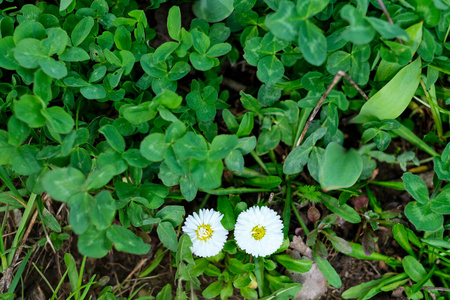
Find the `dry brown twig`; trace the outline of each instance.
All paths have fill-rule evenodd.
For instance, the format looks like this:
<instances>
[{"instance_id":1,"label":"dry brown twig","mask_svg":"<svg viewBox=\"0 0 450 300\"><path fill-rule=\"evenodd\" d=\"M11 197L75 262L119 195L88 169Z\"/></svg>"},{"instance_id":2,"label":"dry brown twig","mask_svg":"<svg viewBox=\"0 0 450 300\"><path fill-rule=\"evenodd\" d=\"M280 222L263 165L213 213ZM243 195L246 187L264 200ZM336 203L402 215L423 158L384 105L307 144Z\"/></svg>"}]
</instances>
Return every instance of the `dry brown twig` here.
<instances>
[{"instance_id":1,"label":"dry brown twig","mask_svg":"<svg viewBox=\"0 0 450 300\"><path fill-rule=\"evenodd\" d=\"M364 92L349 75L344 72L340 70L336 74L333 79L330 85L329 85L317 104L310 115L298 140L295 146L296 147L298 147L301 143L310 125L314 119L316 115L320 109L323 103L326 99L328 95L341 78L343 77L349 81L352 86L356 88L356 89L361 95L364 99L368 101L369 99L367 95Z\"/></svg>"}]
</instances>

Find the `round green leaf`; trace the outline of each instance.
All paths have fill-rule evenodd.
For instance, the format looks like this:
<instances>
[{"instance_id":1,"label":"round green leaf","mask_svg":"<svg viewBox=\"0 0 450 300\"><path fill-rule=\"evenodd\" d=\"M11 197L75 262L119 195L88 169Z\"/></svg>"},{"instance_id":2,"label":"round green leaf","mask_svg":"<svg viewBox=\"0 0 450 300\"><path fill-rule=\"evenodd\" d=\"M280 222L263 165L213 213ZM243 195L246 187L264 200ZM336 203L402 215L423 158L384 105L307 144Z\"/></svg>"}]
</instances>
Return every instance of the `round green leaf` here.
<instances>
[{"instance_id":1,"label":"round green leaf","mask_svg":"<svg viewBox=\"0 0 450 300\"><path fill-rule=\"evenodd\" d=\"M44 51L48 56L51 56L55 54L60 55L63 53L69 41L69 38L67 32L60 28L54 27L56 28L50 28L47 30L48 38L43 40L41 43Z\"/></svg>"},{"instance_id":2,"label":"round green leaf","mask_svg":"<svg viewBox=\"0 0 450 300\"><path fill-rule=\"evenodd\" d=\"M103 134L105 137L109 145L116 151L120 153L124 152L126 147L125 140L121 134L119 132L113 125L109 124L107 124L99 129L99 132Z\"/></svg>"},{"instance_id":3,"label":"round green leaf","mask_svg":"<svg viewBox=\"0 0 450 300\"><path fill-rule=\"evenodd\" d=\"M53 170L49 172L44 176L43 180L43 185L45 189L53 199L64 202L67 202L71 196L83 190L83 185L85 181L85 177L82 172L74 168L68 167L70 168L61 168Z\"/></svg>"},{"instance_id":4,"label":"round green leaf","mask_svg":"<svg viewBox=\"0 0 450 300\"><path fill-rule=\"evenodd\" d=\"M11 154L10 161L12 168L17 174L22 175L30 175L39 171L43 167L42 161L38 161L36 158L37 150L36 148L30 145L24 145L17 148L16 151Z\"/></svg>"},{"instance_id":5,"label":"round green leaf","mask_svg":"<svg viewBox=\"0 0 450 300\"><path fill-rule=\"evenodd\" d=\"M91 223L99 230L103 230L107 228L111 223L116 213L115 202L111 195L109 191L104 190L95 197L96 201L92 211L91 219Z\"/></svg>"},{"instance_id":6,"label":"round green leaf","mask_svg":"<svg viewBox=\"0 0 450 300\"><path fill-rule=\"evenodd\" d=\"M213 161L207 160L199 161L195 159L192 159L189 164L189 168L196 183L199 188L206 190L217 188L221 185L221 181L223 170L223 164L221 160L217 160Z\"/></svg>"},{"instance_id":7,"label":"round green leaf","mask_svg":"<svg viewBox=\"0 0 450 300\"><path fill-rule=\"evenodd\" d=\"M421 204L418 202L410 202L405 208L405 215L416 228L418 230L431 231L435 231L441 228L443 224L443 218L442 214L436 213L431 210L431 203L429 202L425 204Z\"/></svg>"},{"instance_id":8,"label":"round green leaf","mask_svg":"<svg viewBox=\"0 0 450 300\"><path fill-rule=\"evenodd\" d=\"M71 35L72 42L73 46L77 46L81 44L86 38L89 34L91 30L94 25L94 20L92 17L88 16L89 17L84 17L74 28Z\"/></svg>"},{"instance_id":9,"label":"round green leaf","mask_svg":"<svg viewBox=\"0 0 450 300\"><path fill-rule=\"evenodd\" d=\"M84 233L90 225L91 216L91 212L95 204L94 198L90 194L86 192L82 192L74 195L69 199L68 203L70 208L69 221L72 230L78 235Z\"/></svg>"},{"instance_id":10,"label":"round green leaf","mask_svg":"<svg viewBox=\"0 0 450 300\"><path fill-rule=\"evenodd\" d=\"M149 251L151 246L149 244L145 244L141 238L137 236L131 231L121 226L115 225L111 225L106 231L106 235L108 239L114 243L114 247L119 251L122 251L134 254L141 255L147 254Z\"/></svg>"},{"instance_id":11,"label":"round green leaf","mask_svg":"<svg viewBox=\"0 0 450 300\"><path fill-rule=\"evenodd\" d=\"M269 55L259 60L258 64L257 77L263 82L267 84L272 85L276 83L281 79L284 74L284 67L280 60L274 55Z\"/></svg>"},{"instance_id":12,"label":"round green leaf","mask_svg":"<svg viewBox=\"0 0 450 300\"><path fill-rule=\"evenodd\" d=\"M111 180L114 175L115 167L112 165L107 165L95 171L89 175L85 183L86 190L98 189L103 187Z\"/></svg>"},{"instance_id":13,"label":"round green leaf","mask_svg":"<svg viewBox=\"0 0 450 300\"><path fill-rule=\"evenodd\" d=\"M14 57L19 63L22 67L31 69L39 67L39 63L41 58L45 58L46 56L39 40L31 38L26 38L19 42L14 50Z\"/></svg>"},{"instance_id":14,"label":"round green leaf","mask_svg":"<svg viewBox=\"0 0 450 300\"><path fill-rule=\"evenodd\" d=\"M21 120L28 124L31 128L35 128L43 126L46 122L46 118L42 115L41 110L45 109L45 103L38 97L31 95L24 95L14 104L14 112L16 117Z\"/></svg>"},{"instance_id":15,"label":"round green leaf","mask_svg":"<svg viewBox=\"0 0 450 300\"><path fill-rule=\"evenodd\" d=\"M195 2L193 6L193 10L197 17L198 17L212 23L221 21L227 17L232 13L233 9L233 0L200 0Z\"/></svg>"},{"instance_id":16,"label":"round green leaf","mask_svg":"<svg viewBox=\"0 0 450 300\"><path fill-rule=\"evenodd\" d=\"M63 108L55 106L47 109L43 112L44 116L46 117L49 124L53 127L55 131L61 134L65 134L69 133L72 129L74 125L74 121L72 118Z\"/></svg>"},{"instance_id":17,"label":"round green leaf","mask_svg":"<svg viewBox=\"0 0 450 300\"><path fill-rule=\"evenodd\" d=\"M165 247L174 252L176 252L178 243L177 240L177 236L175 231L171 223L167 222L160 222L157 228L157 233L159 238Z\"/></svg>"},{"instance_id":18,"label":"round green leaf","mask_svg":"<svg viewBox=\"0 0 450 300\"><path fill-rule=\"evenodd\" d=\"M49 76L56 79L61 79L67 76L67 69L63 61L56 61L56 60L50 57L43 57L39 60L39 64L44 72L45 73Z\"/></svg>"},{"instance_id":19,"label":"round green leaf","mask_svg":"<svg viewBox=\"0 0 450 300\"><path fill-rule=\"evenodd\" d=\"M325 190L332 190L340 188L350 187L358 180L363 168L363 162L361 157L356 150L352 149L346 151L346 149L336 143L332 142L327 146L324 157L324 161L319 176L321 187Z\"/></svg>"},{"instance_id":20,"label":"round green leaf","mask_svg":"<svg viewBox=\"0 0 450 300\"><path fill-rule=\"evenodd\" d=\"M98 258L104 257L108 253L112 246L112 242L106 238L106 230L100 231L96 230L95 227L89 227L83 234L79 235L78 240L78 248L81 254L89 257Z\"/></svg>"},{"instance_id":21,"label":"round green leaf","mask_svg":"<svg viewBox=\"0 0 450 300\"><path fill-rule=\"evenodd\" d=\"M140 150L143 156L150 161L157 162L163 160L167 149L169 145L165 143L165 135L161 133L154 133L147 136L142 142L140 146Z\"/></svg>"}]
</instances>

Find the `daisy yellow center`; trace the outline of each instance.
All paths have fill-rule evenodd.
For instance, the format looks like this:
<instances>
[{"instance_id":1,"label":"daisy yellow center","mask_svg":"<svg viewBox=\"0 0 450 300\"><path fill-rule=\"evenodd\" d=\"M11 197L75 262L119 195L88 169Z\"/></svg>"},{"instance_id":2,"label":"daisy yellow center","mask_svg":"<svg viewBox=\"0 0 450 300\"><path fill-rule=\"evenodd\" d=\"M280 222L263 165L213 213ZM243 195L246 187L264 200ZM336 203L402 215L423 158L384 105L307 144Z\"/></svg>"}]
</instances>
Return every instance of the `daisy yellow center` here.
<instances>
[{"instance_id":1,"label":"daisy yellow center","mask_svg":"<svg viewBox=\"0 0 450 300\"><path fill-rule=\"evenodd\" d=\"M265 228L259 224L252 229L252 237L257 240L260 240L265 236L266 232Z\"/></svg>"},{"instance_id":2,"label":"daisy yellow center","mask_svg":"<svg viewBox=\"0 0 450 300\"><path fill-rule=\"evenodd\" d=\"M200 240L205 242L209 239L210 239L213 233L213 230L212 230L210 225L207 225L203 224L199 226L196 231L197 237Z\"/></svg>"}]
</instances>

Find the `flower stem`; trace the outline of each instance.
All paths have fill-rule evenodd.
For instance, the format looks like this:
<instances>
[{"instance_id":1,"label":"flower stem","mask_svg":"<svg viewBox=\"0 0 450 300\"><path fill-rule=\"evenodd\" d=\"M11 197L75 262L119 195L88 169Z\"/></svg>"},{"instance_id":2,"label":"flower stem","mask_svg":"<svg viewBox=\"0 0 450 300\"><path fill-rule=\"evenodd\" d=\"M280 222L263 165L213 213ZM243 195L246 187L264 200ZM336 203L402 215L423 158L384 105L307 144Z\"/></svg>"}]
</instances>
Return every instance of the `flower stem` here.
<instances>
[{"instance_id":1,"label":"flower stem","mask_svg":"<svg viewBox=\"0 0 450 300\"><path fill-rule=\"evenodd\" d=\"M258 287L259 296L261 299L264 295L264 258L262 257L255 257L255 271L256 279Z\"/></svg>"}]
</instances>

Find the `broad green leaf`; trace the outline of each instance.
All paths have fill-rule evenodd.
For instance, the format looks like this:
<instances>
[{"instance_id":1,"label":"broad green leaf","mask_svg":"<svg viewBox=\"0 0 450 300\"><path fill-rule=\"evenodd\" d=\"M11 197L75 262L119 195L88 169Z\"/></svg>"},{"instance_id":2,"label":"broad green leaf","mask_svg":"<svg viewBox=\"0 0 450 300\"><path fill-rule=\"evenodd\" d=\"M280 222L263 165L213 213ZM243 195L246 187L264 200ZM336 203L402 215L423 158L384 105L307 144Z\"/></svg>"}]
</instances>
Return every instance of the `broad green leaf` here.
<instances>
[{"instance_id":1,"label":"broad green leaf","mask_svg":"<svg viewBox=\"0 0 450 300\"><path fill-rule=\"evenodd\" d=\"M45 38L47 35L44 26L39 22L34 21L36 20L23 20L14 30L13 36L15 44L17 45L18 43L24 39L29 39L27 38L41 40Z\"/></svg>"},{"instance_id":2,"label":"broad green leaf","mask_svg":"<svg viewBox=\"0 0 450 300\"><path fill-rule=\"evenodd\" d=\"M178 251L177 250L177 236L175 231L171 223L167 222L160 222L157 228L157 233L159 238L165 247L174 252Z\"/></svg>"},{"instance_id":3,"label":"broad green leaf","mask_svg":"<svg viewBox=\"0 0 450 300\"><path fill-rule=\"evenodd\" d=\"M172 6L169 11L168 14L167 21L167 25L169 36L173 39L178 41L180 40L181 22L181 17L180 8L177 6Z\"/></svg>"},{"instance_id":4,"label":"broad green leaf","mask_svg":"<svg viewBox=\"0 0 450 300\"><path fill-rule=\"evenodd\" d=\"M289 270L298 273L306 273L310 270L312 265L312 261L307 259L294 259L292 258L288 255L274 255L273 258L278 262Z\"/></svg>"},{"instance_id":5,"label":"broad green leaf","mask_svg":"<svg viewBox=\"0 0 450 300\"><path fill-rule=\"evenodd\" d=\"M174 42L165 42L165 43L158 47L153 54L153 59L155 63L159 63L167 60L168 57L178 48L179 44L180 43Z\"/></svg>"},{"instance_id":6,"label":"broad green leaf","mask_svg":"<svg viewBox=\"0 0 450 300\"><path fill-rule=\"evenodd\" d=\"M450 189L447 188L441 192L434 198L431 201L431 210L432 210L437 213L442 214L450 214L450 200L449 202L450 196Z\"/></svg>"},{"instance_id":7,"label":"broad green leaf","mask_svg":"<svg viewBox=\"0 0 450 300\"><path fill-rule=\"evenodd\" d=\"M55 106L49 108L44 111L43 110L43 114L47 120L48 124L50 124L56 132L61 134L65 134L69 133L72 129L74 125L74 121L70 115L62 108L60 107Z\"/></svg>"},{"instance_id":8,"label":"broad green leaf","mask_svg":"<svg viewBox=\"0 0 450 300\"><path fill-rule=\"evenodd\" d=\"M206 52L210 46L210 40L208 36L204 33L195 28L195 29L191 31L191 33L193 41L193 46L196 51L201 54L207 53Z\"/></svg>"},{"instance_id":9,"label":"broad green leaf","mask_svg":"<svg viewBox=\"0 0 450 300\"><path fill-rule=\"evenodd\" d=\"M345 254L349 254L352 252L352 248L346 240L337 236L331 235L333 234L328 234L327 237L332 243L333 247L338 251Z\"/></svg>"},{"instance_id":10,"label":"broad green leaf","mask_svg":"<svg viewBox=\"0 0 450 300\"><path fill-rule=\"evenodd\" d=\"M276 37L289 41L297 40L300 24L301 22L305 22L300 17L296 11L294 2L288 1L281 1L277 11L274 13L269 14L266 18L265 24Z\"/></svg>"},{"instance_id":11,"label":"broad green leaf","mask_svg":"<svg viewBox=\"0 0 450 300\"><path fill-rule=\"evenodd\" d=\"M322 194L321 197L323 203L328 209L336 214L343 219L351 223L357 224L357 223L361 222L361 218L359 215L353 208L346 204L340 204L337 199L333 197L326 194Z\"/></svg>"},{"instance_id":12,"label":"broad green leaf","mask_svg":"<svg viewBox=\"0 0 450 300\"><path fill-rule=\"evenodd\" d=\"M164 159L165 153L169 145L165 143L165 135L161 133L152 133L145 138L141 143L140 150L143 156L150 161L154 161L156 162L160 161Z\"/></svg>"},{"instance_id":13,"label":"broad green leaf","mask_svg":"<svg viewBox=\"0 0 450 300\"><path fill-rule=\"evenodd\" d=\"M324 161L321 168L319 176L321 186L323 190L332 190L345 187L351 187L358 179L363 169L363 162L361 156L353 149L347 150L338 144L333 142L327 146L324 156Z\"/></svg>"},{"instance_id":14,"label":"broad green leaf","mask_svg":"<svg viewBox=\"0 0 450 300\"><path fill-rule=\"evenodd\" d=\"M143 255L148 253L151 247L149 244L145 244L141 238L137 236L132 231L125 228L121 226L115 225L111 225L113 226L108 227L106 231L106 235L109 240L114 243L114 247L119 251L127 252L132 254Z\"/></svg>"},{"instance_id":15,"label":"broad green leaf","mask_svg":"<svg viewBox=\"0 0 450 300\"><path fill-rule=\"evenodd\" d=\"M409 255L415 256L414 250L412 248L410 243L409 242L408 238L408 234L403 224L396 224L392 229L393 235L395 239L399 244L399 245L407 251Z\"/></svg>"},{"instance_id":16,"label":"broad green leaf","mask_svg":"<svg viewBox=\"0 0 450 300\"><path fill-rule=\"evenodd\" d=\"M60 4L59 11L63 11L67 9L72 3L75 0L61 0Z\"/></svg>"},{"instance_id":17,"label":"broad green leaf","mask_svg":"<svg viewBox=\"0 0 450 300\"><path fill-rule=\"evenodd\" d=\"M168 90L164 90L164 91L156 96L153 100L154 102L159 103L164 106L171 109L177 108L181 103L183 99L175 92Z\"/></svg>"},{"instance_id":18,"label":"broad green leaf","mask_svg":"<svg viewBox=\"0 0 450 300\"><path fill-rule=\"evenodd\" d=\"M67 49L65 49L67 50L60 55L59 54L59 59L63 61L74 62L79 62L87 60L91 59L90 58L89 54L83 49L79 47L71 47Z\"/></svg>"},{"instance_id":19,"label":"broad green leaf","mask_svg":"<svg viewBox=\"0 0 450 300\"><path fill-rule=\"evenodd\" d=\"M283 168L283 172L286 174L294 174L298 173L302 171L304 167L308 162L309 155L315 144L319 140L325 136L327 130L325 127L319 129L309 136L304 143L290 152L284 163Z\"/></svg>"},{"instance_id":20,"label":"broad green leaf","mask_svg":"<svg viewBox=\"0 0 450 300\"><path fill-rule=\"evenodd\" d=\"M33 93L39 97L44 101L47 106L48 104L52 98L52 78L46 74L41 70L39 70L35 72L34 76Z\"/></svg>"},{"instance_id":21,"label":"broad green leaf","mask_svg":"<svg viewBox=\"0 0 450 300\"><path fill-rule=\"evenodd\" d=\"M82 148L76 148L72 153L70 159L70 166L71 166L78 169L84 173L86 175L90 173L92 166L92 161L91 157L87 151L88 150L86 150Z\"/></svg>"},{"instance_id":22,"label":"broad green leaf","mask_svg":"<svg viewBox=\"0 0 450 300\"><path fill-rule=\"evenodd\" d=\"M172 227L175 227L182 223L185 214L185 210L183 206L175 205L168 205L163 208L157 212L156 217L160 218L163 220L161 221L166 221L172 224ZM162 196L164 196L164 197L168 195L168 190L166 187L165 192Z\"/></svg>"},{"instance_id":23,"label":"broad green leaf","mask_svg":"<svg viewBox=\"0 0 450 300\"><path fill-rule=\"evenodd\" d=\"M144 168L148 166L151 162L144 157L138 149L128 149L128 150L124 152L122 156L127 162L130 166L132 166L140 168Z\"/></svg>"},{"instance_id":24,"label":"broad green leaf","mask_svg":"<svg viewBox=\"0 0 450 300\"><path fill-rule=\"evenodd\" d=\"M86 192L82 192L74 195L69 199L68 203L70 208L69 221L71 228L75 233L79 235L86 231L90 224L91 216L91 212L95 204L94 198L90 194Z\"/></svg>"},{"instance_id":25,"label":"broad green leaf","mask_svg":"<svg viewBox=\"0 0 450 300\"><path fill-rule=\"evenodd\" d=\"M229 170L238 174L242 174L242 173L244 169L244 159L242 154L240 150L236 149L231 151L229 155L225 158L225 162L227 167Z\"/></svg>"},{"instance_id":26,"label":"broad green leaf","mask_svg":"<svg viewBox=\"0 0 450 300\"><path fill-rule=\"evenodd\" d=\"M174 81L180 80L182 78L188 74L191 69L191 67L188 63L183 61L180 61L176 63L175 64L169 72L168 75L168 79Z\"/></svg>"},{"instance_id":27,"label":"broad green leaf","mask_svg":"<svg viewBox=\"0 0 450 300\"><path fill-rule=\"evenodd\" d=\"M405 271L408 275L413 281L418 282L422 280L427 274L427 272L423 266L417 259L412 256L408 255L409 256L404 257L402 261L402 264Z\"/></svg>"},{"instance_id":28,"label":"broad green leaf","mask_svg":"<svg viewBox=\"0 0 450 300\"><path fill-rule=\"evenodd\" d=\"M70 168L61 168L52 170L45 175L42 181L45 189L53 199L64 202L68 201L70 197L83 190L83 186L85 181L85 177L82 172L74 168L68 167Z\"/></svg>"},{"instance_id":29,"label":"broad green leaf","mask_svg":"<svg viewBox=\"0 0 450 300\"><path fill-rule=\"evenodd\" d=\"M116 151L120 153L124 152L126 146L125 141L123 137L116 128L112 125L108 124L100 128L98 131L104 135L109 145Z\"/></svg>"},{"instance_id":30,"label":"broad green leaf","mask_svg":"<svg viewBox=\"0 0 450 300\"><path fill-rule=\"evenodd\" d=\"M221 291L223 288L223 282L220 280L212 283L202 291L202 296L209 299L217 297L221 292Z\"/></svg>"},{"instance_id":31,"label":"broad green leaf","mask_svg":"<svg viewBox=\"0 0 450 300\"><path fill-rule=\"evenodd\" d=\"M297 12L301 18L305 18L305 19L315 15L325 9L329 2L329 0L305 0L303 1L298 1L296 6Z\"/></svg>"},{"instance_id":32,"label":"broad green leaf","mask_svg":"<svg viewBox=\"0 0 450 300\"><path fill-rule=\"evenodd\" d=\"M327 42L325 37L320 29L310 21L305 21L300 23L299 30L299 41L300 49L306 60L306 61L315 66L319 66L322 65L326 58L327 54Z\"/></svg>"},{"instance_id":33,"label":"broad green leaf","mask_svg":"<svg viewBox=\"0 0 450 300\"><path fill-rule=\"evenodd\" d=\"M402 179L404 183L406 189L411 196L416 200L423 204L428 203L429 199L428 189L424 181L417 175L415 175L409 172L403 174Z\"/></svg>"},{"instance_id":34,"label":"broad green leaf","mask_svg":"<svg viewBox=\"0 0 450 300\"><path fill-rule=\"evenodd\" d=\"M302 287L302 285L298 283L288 283L282 288L277 290L269 296L267 296L260 299L263 300L267 300L286 299L293 299L300 291Z\"/></svg>"},{"instance_id":35,"label":"broad green leaf","mask_svg":"<svg viewBox=\"0 0 450 300\"><path fill-rule=\"evenodd\" d=\"M233 0L200 0L195 2L193 6L193 10L195 14L198 18L203 19L207 21L212 23L221 21L227 17L232 13L233 9Z\"/></svg>"},{"instance_id":36,"label":"broad green leaf","mask_svg":"<svg viewBox=\"0 0 450 300\"><path fill-rule=\"evenodd\" d=\"M227 196L219 196L217 202L217 210L221 213L223 214L223 219L222 217L221 222L225 229L230 230L234 230L236 219L233 208Z\"/></svg>"},{"instance_id":37,"label":"broad green leaf","mask_svg":"<svg viewBox=\"0 0 450 300\"><path fill-rule=\"evenodd\" d=\"M87 190L98 189L104 187L112 178L114 174L115 168L113 165L107 165L91 173L88 177L85 183L85 189Z\"/></svg>"},{"instance_id":38,"label":"broad green leaf","mask_svg":"<svg viewBox=\"0 0 450 300\"><path fill-rule=\"evenodd\" d=\"M23 95L14 105L14 112L16 117L21 120L28 124L31 128L35 128L43 126L46 122L46 118L42 115L41 111L45 108L45 103L38 97L31 95Z\"/></svg>"},{"instance_id":39,"label":"broad green leaf","mask_svg":"<svg viewBox=\"0 0 450 300\"><path fill-rule=\"evenodd\" d=\"M195 197L197 194L198 188L193 179L192 176L184 175L186 176L181 176L180 181L180 190L183 196L185 197L187 201L191 201L195 199Z\"/></svg>"},{"instance_id":40,"label":"broad green leaf","mask_svg":"<svg viewBox=\"0 0 450 300\"><path fill-rule=\"evenodd\" d=\"M217 57L222 56L230 52L232 48L231 44L227 43L221 43L213 45L206 53L209 57Z\"/></svg>"},{"instance_id":41,"label":"broad green leaf","mask_svg":"<svg viewBox=\"0 0 450 300\"><path fill-rule=\"evenodd\" d=\"M346 72L350 69L351 61L351 56L349 53L342 51L337 51L330 55L327 61L327 68L328 72L332 74L336 74L339 70Z\"/></svg>"},{"instance_id":42,"label":"broad green leaf","mask_svg":"<svg viewBox=\"0 0 450 300\"><path fill-rule=\"evenodd\" d=\"M206 190L217 188L221 185L221 181L223 170L223 164L221 160L216 160L212 161L208 160L199 161L195 159L192 159L189 164L189 168L196 183L199 188Z\"/></svg>"},{"instance_id":43,"label":"broad green leaf","mask_svg":"<svg viewBox=\"0 0 450 300\"><path fill-rule=\"evenodd\" d=\"M34 173L39 172L43 166L42 161L38 161L36 158L37 152L38 152L36 148L30 145L22 145L16 149L16 151L11 154L10 159L10 164L12 165L12 169L19 175L30 175Z\"/></svg>"},{"instance_id":44,"label":"broad green leaf","mask_svg":"<svg viewBox=\"0 0 450 300\"><path fill-rule=\"evenodd\" d=\"M107 96L105 88L102 85L98 84L90 84L87 86L85 86L80 89L81 94L87 99L102 99L106 97Z\"/></svg>"},{"instance_id":45,"label":"broad green leaf","mask_svg":"<svg viewBox=\"0 0 450 300\"><path fill-rule=\"evenodd\" d=\"M8 36L1 39L0 40L0 67L9 70L15 70L19 64L18 63L14 56L14 50L16 46L12 37Z\"/></svg>"},{"instance_id":46,"label":"broad green leaf","mask_svg":"<svg viewBox=\"0 0 450 300\"><path fill-rule=\"evenodd\" d=\"M189 131L180 139L174 143L174 150L177 156L182 160L190 158L194 158L197 160L204 160L207 155L207 145L205 140L203 136L194 134L193 132Z\"/></svg>"},{"instance_id":47,"label":"broad green leaf","mask_svg":"<svg viewBox=\"0 0 450 300\"><path fill-rule=\"evenodd\" d=\"M47 30L48 38L45 39L41 42L43 50L44 50L45 54L49 56L53 56L54 54L61 55L64 51L69 41L69 38L67 32L60 28L54 27L56 28L50 28Z\"/></svg>"},{"instance_id":48,"label":"broad green leaf","mask_svg":"<svg viewBox=\"0 0 450 300\"><path fill-rule=\"evenodd\" d=\"M365 103L362 107L359 115L352 119L351 122L356 123L364 123L370 121L393 119L397 118L406 108L409 104L419 84L421 71L421 63L420 59L416 59L415 61L401 69L388 83Z\"/></svg>"},{"instance_id":49,"label":"broad green leaf","mask_svg":"<svg viewBox=\"0 0 450 300\"><path fill-rule=\"evenodd\" d=\"M342 18L348 21L350 25L342 34L342 38L355 44L368 44L373 39L375 35L375 31L373 28L363 16L361 12L351 4L346 4L341 10L340 14Z\"/></svg>"},{"instance_id":50,"label":"broad green leaf","mask_svg":"<svg viewBox=\"0 0 450 300\"><path fill-rule=\"evenodd\" d=\"M330 284L334 287L339 288L342 284L342 282L339 276L335 270L328 261L321 258L317 253L317 251L313 251L314 259L319 269Z\"/></svg>"},{"instance_id":51,"label":"broad green leaf","mask_svg":"<svg viewBox=\"0 0 450 300\"><path fill-rule=\"evenodd\" d=\"M10 144L14 146L19 146L27 139L31 132L31 130L29 126L24 122L18 119L14 116L14 115L9 118L7 125L9 139L6 141Z\"/></svg>"},{"instance_id":52,"label":"broad green leaf","mask_svg":"<svg viewBox=\"0 0 450 300\"><path fill-rule=\"evenodd\" d=\"M194 52L192 52L189 57L190 61L194 68L200 71L206 71L214 67L215 61L214 59L210 57L205 54L201 54Z\"/></svg>"},{"instance_id":53,"label":"broad green leaf","mask_svg":"<svg viewBox=\"0 0 450 300\"><path fill-rule=\"evenodd\" d=\"M81 20L78 23L74 28L71 34L71 37L73 46L77 46L81 44L86 38L89 34L94 25L94 20L92 17L88 16L86 17L85 17Z\"/></svg>"},{"instance_id":54,"label":"broad green leaf","mask_svg":"<svg viewBox=\"0 0 450 300\"><path fill-rule=\"evenodd\" d=\"M114 36L114 40L116 45L119 50L130 50L131 46L131 33L123 26L119 26L116 30Z\"/></svg>"},{"instance_id":55,"label":"broad green leaf","mask_svg":"<svg viewBox=\"0 0 450 300\"><path fill-rule=\"evenodd\" d=\"M224 158L236 147L238 143L238 139L236 135L217 135L213 140L209 152L209 158L213 160L223 159Z\"/></svg>"},{"instance_id":56,"label":"broad green leaf","mask_svg":"<svg viewBox=\"0 0 450 300\"><path fill-rule=\"evenodd\" d=\"M431 203L429 202L425 204L421 204L417 202L410 202L405 208L405 215L416 228L418 230L431 231L435 231L441 228L443 224L443 218L442 214L435 213L431 209Z\"/></svg>"},{"instance_id":57,"label":"broad green leaf","mask_svg":"<svg viewBox=\"0 0 450 300\"><path fill-rule=\"evenodd\" d=\"M407 32L397 25L393 24L390 23L381 19L373 17L367 17L366 19L381 36L386 39L390 39L397 38L397 37L407 42L409 41L409 37L407 33Z\"/></svg>"},{"instance_id":58,"label":"broad green leaf","mask_svg":"<svg viewBox=\"0 0 450 300\"><path fill-rule=\"evenodd\" d=\"M106 230L100 231L96 230L95 227L90 227L82 234L78 238L78 248L81 254L85 255L89 257L98 258L102 258L108 253L112 246L112 242L106 238Z\"/></svg>"},{"instance_id":59,"label":"broad green leaf","mask_svg":"<svg viewBox=\"0 0 450 300\"><path fill-rule=\"evenodd\" d=\"M177 249L175 257L176 257L176 262L179 266L180 262L184 261L188 263L195 264L195 263L192 257L192 253L191 248L193 244L188 234L183 234L180 238L179 240Z\"/></svg>"},{"instance_id":60,"label":"broad green leaf","mask_svg":"<svg viewBox=\"0 0 450 300\"><path fill-rule=\"evenodd\" d=\"M26 38L19 42L14 50L14 56L21 66L25 68L31 69L39 67L39 63L41 58L45 58L46 56L39 40L32 38Z\"/></svg>"},{"instance_id":61,"label":"broad green leaf","mask_svg":"<svg viewBox=\"0 0 450 300\"><path fill-rule=\"evenodd\" d=\"M138 125L148 121L152 119L157 115L157 111L153 109L150 108L150 103L146 102L144 102L137 106L135 106L127 107L124 112L124 118L129 122L134 125Z\"/></svg>"},{"instance_id":62,"label":"broad green leaf","mask_svg":"<svg viewBox=\"0 0 450 300\"><path fill-rule=\"evenodd\" d=\"M61 79L67 76L67 69L63 61L57 61L50 57L43 57L39 60L39 64L42 69L42 71L48 75L49 76L56 79Z\"/></svg>"},{"instance_id":63,"label":"broad green leaf","mask_svg":"<svg viewBox=\"0 0 450 300\"><path fill-rule=\"evenodd\" d=\"M258 79L267 84L271 85L277 83L281 79L284 74L284 67L280 60L274 55L269 55L259 60L257 67L258 67L257 71L257 75Z\"/></svg>"}]
</instances>

